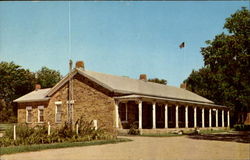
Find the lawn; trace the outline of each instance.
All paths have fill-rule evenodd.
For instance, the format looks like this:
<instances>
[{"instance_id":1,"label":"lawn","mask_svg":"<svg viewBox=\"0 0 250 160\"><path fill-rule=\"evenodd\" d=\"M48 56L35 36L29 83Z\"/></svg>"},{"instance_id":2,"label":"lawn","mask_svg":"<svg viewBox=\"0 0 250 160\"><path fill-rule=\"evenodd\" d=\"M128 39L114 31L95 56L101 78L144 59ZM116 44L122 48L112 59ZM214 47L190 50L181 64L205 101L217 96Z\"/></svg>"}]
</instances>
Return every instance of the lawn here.
<instances>
[{"instance_id":1,"label":"lawn","mask_svg":"<svg viewBox=\"0 0 250 160\"><path fill-rule=\"evenodd\" d=\"M116 143L132 141L132 140L125 138L116 138L118 139L108 140L97 140L81 142L66 142L62 143L44 144L26 145L18 146L2 147L0 150L0 155L6 154L10 154L22 152L38 151L48 149L64 148L71 147L77 147L84 146L97 145L108 144L112 144Z\"/></svg>"},{"instance_id":2,"label":"lawn","mask_svg":"<svg viewBox=\"0 0 250 160\"><path fill-rule=\"evenodd\" d=\"M10 124L4 123L0 123L0 132L2 132L9 128L13 126L15 124L11 124L9 123Z\"/></svg>"}]
</instances>

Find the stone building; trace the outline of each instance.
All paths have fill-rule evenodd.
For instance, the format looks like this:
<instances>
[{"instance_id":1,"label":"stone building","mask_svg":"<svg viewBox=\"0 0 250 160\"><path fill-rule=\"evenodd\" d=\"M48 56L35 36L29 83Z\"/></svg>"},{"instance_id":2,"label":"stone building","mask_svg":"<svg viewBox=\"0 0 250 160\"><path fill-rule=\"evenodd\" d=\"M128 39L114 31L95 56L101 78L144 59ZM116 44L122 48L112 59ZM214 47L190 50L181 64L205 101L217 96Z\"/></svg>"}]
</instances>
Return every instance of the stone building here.
<instances>
[{"instance_id":1,"label":"stone building","mask_svg":"<svg viewBox=\"0 0 250 160\"><path fill-rule=\"evenodd\" d=\"M40 89L39 84L35 90L15 100L18 104L18 122L32 125L49 123L53 126L58 126L66 122L70 122L75 123L80 116L84 116L88 121L95 120L98 125L106 128L112 131L129 129L132 124L136 124L138 128L145 132L149 130L166 131L173 129L180 129L209 128L228 127L230 121L229 110L226 106L217 105L213 102L207 99L189 91L184 88L179 88L171 86L148 82L146 75L140 75L140 79L133 79L121 76L117 76L95 72L85 70L83 62L79 61L74 69L52 88Z\"/></svg>"}]
</instances>

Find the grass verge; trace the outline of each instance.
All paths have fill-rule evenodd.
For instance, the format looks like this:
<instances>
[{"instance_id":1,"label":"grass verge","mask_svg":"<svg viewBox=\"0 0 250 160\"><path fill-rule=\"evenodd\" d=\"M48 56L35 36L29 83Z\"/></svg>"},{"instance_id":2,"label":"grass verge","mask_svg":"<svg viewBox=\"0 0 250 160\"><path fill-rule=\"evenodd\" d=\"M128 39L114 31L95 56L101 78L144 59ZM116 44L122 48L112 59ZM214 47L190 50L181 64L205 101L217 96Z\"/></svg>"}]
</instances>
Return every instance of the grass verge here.
<instances>
[{"instance_id":1,"label":"grass verge","mask_svg":"<svg viewBox=\"0 0 250 160\"><path fill-rule=\"evenodd\" d=\"M184 136L180 134L168 133L163 133L161 134L143 134L138 136L152 137L171 137L180 136Z\"/></svg>"},{"instance_id":2,"label":"grass verge","mask_svg":"<svg viewBox=\"0 0 250 160\"><path fill-rule=\"evenodd\" d=\"M76 147L85 146L96 145L109 144L113 144L123 142L133 141L132 140L125 138L116 138L118 139L108 140L98 140L82 142L66 142L62 143L44 144L26 145L18 146L2 147L0 150L0 155L17 153L22 152L38 151L48 149L64 148L71 147Z\"/></svg>"},{"instance_id":3,"label":"grass verge","mask_svg":"<svg viewBox=\"0 0 250 160\"><path fill-rule=\"evenodd\" d=\"M201 129L200 134L210 134L221 133L225 133L231 131L229 130L222 129L216 130L206 129L208 130L202 130Z\"/></svg>"}]
</instances>

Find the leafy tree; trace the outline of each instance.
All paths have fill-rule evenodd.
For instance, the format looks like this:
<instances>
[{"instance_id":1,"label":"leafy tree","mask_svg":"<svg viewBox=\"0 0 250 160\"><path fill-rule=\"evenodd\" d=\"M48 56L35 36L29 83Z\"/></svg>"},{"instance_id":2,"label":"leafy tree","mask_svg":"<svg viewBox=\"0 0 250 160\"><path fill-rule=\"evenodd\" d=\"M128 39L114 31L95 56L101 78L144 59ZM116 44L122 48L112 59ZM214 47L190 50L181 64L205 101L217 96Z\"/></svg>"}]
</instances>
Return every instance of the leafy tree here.
<instances>
[{"instance_id":1,"label":"leafy tree","mask_svg":"<svg viewBox=\"0 0 250 160\"><path fill-rule=\"evenodd\" d=\"M242 9L231 15L231 17L227 18L223 28L228 30L228 34L222 33L215 36L214 40L206 41L208 47L201 48L201 52L204 58L205 67L197 71L193 71L185 82L188 84L188 89L197 93L214 101L219 104L225 105L231 107L236 113L239 111L250 111L250 12L246 8L242 8Z\"/></svg>"},{"instance_id":2,"label":"leafy tree","mask_svg":"<svg viewBox=\"0 0 250 160\"><path fill-rule=\"evenodd\" d=\"M41 70L37 71L37 81L41 86L43 88L48 88L53 87L56 83L60 81L62 77L59 71L57 71L50 69L46 67L42 67Z\"/></svg>"},{"instance_id":3,"label":"leafy tree","mask_svg":"<svg viewBox=\"0 0 250 160\"><path fill-rule=\"evenodd\" d=\"M167 85L167 80L163 79L153 78L152 79L148 79L149 82L152 82L162 84Z\"/></svg>"},{"instance_id":4,"label":"leafy tree","mask_svg":"<svg viewBox=\"0 0 250 160\"><path fill-rule=\"evenodd\" d=\"M9 62L0 62L0 122L15 121L15 114L16 110L15 105L11 102L15 99L33 90L35 82L35 78L34 74L29 71L22 68L18 65L17 65L12 62L8 63Z\"/></svg>"}]
</instances>

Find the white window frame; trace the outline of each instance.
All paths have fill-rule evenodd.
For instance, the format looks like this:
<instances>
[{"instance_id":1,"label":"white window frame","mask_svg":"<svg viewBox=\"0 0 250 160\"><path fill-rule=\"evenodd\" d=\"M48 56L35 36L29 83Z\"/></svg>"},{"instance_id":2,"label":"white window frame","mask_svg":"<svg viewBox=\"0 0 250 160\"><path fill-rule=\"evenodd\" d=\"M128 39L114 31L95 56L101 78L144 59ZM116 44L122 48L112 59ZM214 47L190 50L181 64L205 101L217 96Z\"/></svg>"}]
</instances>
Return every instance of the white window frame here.
<instances>
[{"instance_id":1,"label":"white window frame","mask_svg":"<svg viewBox=\"0 0 250 160\"><path fill-rule=\"evenodd\" d=\"M38 106L38 123L44 123L44 106ZM43 110L43 121L40 120L40 110Z\"/></svg>"},{"instance_id":2,"label":"white window frame","mask_svg":"<svg viewBox=\"0 0 250 160\"><path fill-rule=\"evenodd\" d=\"M26 106L26 123L31 123L32 123L32 106ZM28 112L30 109L31 113L31 121L29 122L28 119L28 114L29 116Z\"/></svg>"},{"instance_id":3,"label":"white window frame","mask_svg":"<svg viewBox=\"0 0 250 160\"><path fill-rule=\"evenodd\" d=\"M62 110L62 102L60 101L56 101L55 104L55 123L60 123L62 122L62 111L61 114L61 121L59 122L57 119L57 115L58 111L57 113L57 108L60 104Z\"/></svg>"}]
</instances>

